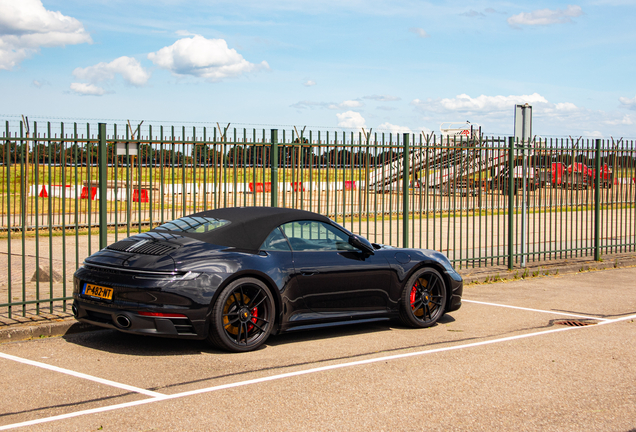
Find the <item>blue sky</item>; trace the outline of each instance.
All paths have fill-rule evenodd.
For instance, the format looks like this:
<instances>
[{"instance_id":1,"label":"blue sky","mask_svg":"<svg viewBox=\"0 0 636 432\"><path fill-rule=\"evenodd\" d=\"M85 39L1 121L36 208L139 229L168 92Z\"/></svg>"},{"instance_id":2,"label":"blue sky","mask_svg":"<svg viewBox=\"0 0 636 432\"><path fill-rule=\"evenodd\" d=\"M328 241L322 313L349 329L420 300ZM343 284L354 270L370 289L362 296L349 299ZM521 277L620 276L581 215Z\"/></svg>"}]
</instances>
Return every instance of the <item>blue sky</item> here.
<instances>
[{"instance_id":1,"label":"blue sky","mask_svg":"<svg viewBox=\"0 0 636 432\"><path fill-rule=\"evenodd\" d=\"M440 123L452 121L479 123L486 134L512 134L515 103L530 103L533 107L535 135L636 138L636 0L574 2L446 1L373 0L365 1L246 0L242 1L118 0L0 0L0 82L2 90L0 119L16 120L21 113L34 120L126 120L168 124L176 123L227 124L262 127L289 126L312 129L369 130L380 132L438 132Z\"/></svg>"}]
</instances>

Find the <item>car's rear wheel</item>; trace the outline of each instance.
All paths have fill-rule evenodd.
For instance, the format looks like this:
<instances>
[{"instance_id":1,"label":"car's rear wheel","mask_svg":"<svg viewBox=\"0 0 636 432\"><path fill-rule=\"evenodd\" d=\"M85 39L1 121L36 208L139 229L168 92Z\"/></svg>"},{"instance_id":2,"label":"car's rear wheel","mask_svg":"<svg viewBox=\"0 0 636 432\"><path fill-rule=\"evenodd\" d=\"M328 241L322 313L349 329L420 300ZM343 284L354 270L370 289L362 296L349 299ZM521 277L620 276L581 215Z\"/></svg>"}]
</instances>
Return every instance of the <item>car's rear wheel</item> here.
<instances>
[{"instance_id":1,"label":"car's rear wheel","mask_svg":"<svg viewBox=\"0 0 636 432\"><path fill-rule=\"evenodd\" d=\"M270 334L274 323L275 311L274 299L270 291L262 281L252 278L243 278L234 281L224 288L214 304L212 310L208 341L223 349L234 352L244 352L254 350L263 344Z\"/></svg>"},{"instance_id":2,"label":"car's rear wheel","mask_svg":"<svg viewBox=\"0 0 636 432\"><path fill-rule=\"evenodd\" d=\"M400 316L401 320L405 325L422 328L434 325L444 313L445 309L447 296L446 285L443 278L439 272L431 268L424 268L419 270L408 280L403 289L400 308Z\"/></svg>"}]
</instances>

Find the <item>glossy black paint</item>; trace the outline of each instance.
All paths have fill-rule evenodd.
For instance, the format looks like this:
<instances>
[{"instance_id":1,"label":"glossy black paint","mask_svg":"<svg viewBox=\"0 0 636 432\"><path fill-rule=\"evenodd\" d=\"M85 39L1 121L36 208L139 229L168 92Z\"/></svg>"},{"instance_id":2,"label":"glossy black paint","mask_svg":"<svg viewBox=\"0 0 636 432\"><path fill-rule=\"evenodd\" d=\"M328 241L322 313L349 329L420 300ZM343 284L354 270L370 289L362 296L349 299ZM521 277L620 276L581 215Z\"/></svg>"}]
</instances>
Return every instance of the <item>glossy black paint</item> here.
<instances>
[{"instance_id":1,"label":"glossy black paint","mask_svg":"<svg viewBox=\"0 0 636 432\"><path fill-rule=\"evenodd\" d=\"M443 275L448 289L447 313L461 307L462 280L443 255L429 250L395 248L373 244L373 250L341 251L245 251L211 244L189 237L151 231L125 240L133 244L137 241L157 242L172 249L169 253L157 256L106 248L90 256L75 274L74 303L78 320L126 332L171 337L202 339L208 335L211 308L222 288L235 279L248 276L260 279L270 288L275 300L277 315L273 333L350 321L388 318L397 316L400 298L405 282L414 271L425 266L433 267ZM114 289L112 301L91 298L80 294L86 282ZM157 317L141 316L140 312L180 315L173 317ZM352 234L335 224L343 232Z\"/></svg>"}]
</instances>

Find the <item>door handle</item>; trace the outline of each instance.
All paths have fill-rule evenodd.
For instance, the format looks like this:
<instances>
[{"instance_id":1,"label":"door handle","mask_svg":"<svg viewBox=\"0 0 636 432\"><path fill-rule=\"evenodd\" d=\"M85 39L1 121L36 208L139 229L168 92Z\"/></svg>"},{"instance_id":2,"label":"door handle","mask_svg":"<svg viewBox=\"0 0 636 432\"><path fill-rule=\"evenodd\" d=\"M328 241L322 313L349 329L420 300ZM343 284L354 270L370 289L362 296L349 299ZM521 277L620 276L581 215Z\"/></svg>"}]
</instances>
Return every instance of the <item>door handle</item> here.
<instances>
[{"instance_id":1,"label":"door handle","mask_svg":"<svg viewBox=\"0 0 636 432\"><path fill-rule=\"evenodd\" d=\"M317 274L317 272L307 271L301 271L301 275L306 276L311 276Z\"/></svg>"}]
</instances>

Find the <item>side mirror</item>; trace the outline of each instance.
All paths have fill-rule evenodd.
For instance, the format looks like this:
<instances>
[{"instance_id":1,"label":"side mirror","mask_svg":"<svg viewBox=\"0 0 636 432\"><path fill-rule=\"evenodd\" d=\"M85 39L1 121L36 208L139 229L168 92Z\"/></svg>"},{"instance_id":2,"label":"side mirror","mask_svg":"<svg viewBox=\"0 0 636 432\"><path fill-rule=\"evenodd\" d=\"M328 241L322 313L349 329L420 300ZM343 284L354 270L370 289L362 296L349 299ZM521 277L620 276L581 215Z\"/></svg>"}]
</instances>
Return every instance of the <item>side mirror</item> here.
<instances>
[{"instance_id":1,"label":"side mirror","mask_svg":"<svg viewBox=\"0 0 636 432\"><path fill-rule=\"evenodd\" d=\"M371 243L365 238L360 236L354 235L349 236L349 244L361 250L366 253L373 255L375 250Z\"/></svg>"}]
</instances>

